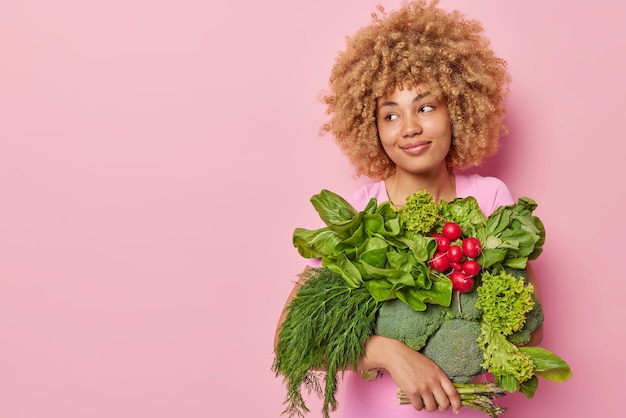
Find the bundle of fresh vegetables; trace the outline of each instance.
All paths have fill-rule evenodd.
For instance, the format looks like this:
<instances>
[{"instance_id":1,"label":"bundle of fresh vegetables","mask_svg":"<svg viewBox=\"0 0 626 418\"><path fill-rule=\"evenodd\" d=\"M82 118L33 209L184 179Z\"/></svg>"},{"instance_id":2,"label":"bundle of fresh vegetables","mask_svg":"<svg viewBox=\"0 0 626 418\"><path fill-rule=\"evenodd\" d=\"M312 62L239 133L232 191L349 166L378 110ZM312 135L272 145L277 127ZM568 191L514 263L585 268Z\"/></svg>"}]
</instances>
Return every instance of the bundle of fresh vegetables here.
<instances>
[{"instance_id":1,"label":"bundle of fresh vegetables","mask_svg":"<svg viewBox=\"0 0 626 418\"><path fill-rule=\"evenodd\" d=\"M534 395L540 377L555 381L566 381L571 374L568 364L553 353L540 347L522 347L543 321L543 312L526 277L526 262L540 256L545 237L544 224L532 213L536 207L534 200L523 198L513 205L501 207L488 217L483 215L473 197L437 202L425 191L415 193L400 210L388 202L380 203L372 198L364 210L358 211L339 195L324 190L310 199L326 226L315 230L297 228L292 238L301 256L322 259L322 267L305 271L306 279L287 308L286 318L280 330L273 370L284 377L287 387L285 414L303 416L308 410L301 391L313 391L324 398L323 414L327 418L337 405L335 397L339 373L356 368L368 338L373 334L396 338L435 361L455 384L465 406L483 411L494 418L505 411L492 400L497 396L518 391L529 397ZM487 384L470 383L477 375L491 372L496 382ZM399 403L406 403L405 394L398 392ZM364 374L375 378L375 371Z\"/></svg>"}]
</instances>

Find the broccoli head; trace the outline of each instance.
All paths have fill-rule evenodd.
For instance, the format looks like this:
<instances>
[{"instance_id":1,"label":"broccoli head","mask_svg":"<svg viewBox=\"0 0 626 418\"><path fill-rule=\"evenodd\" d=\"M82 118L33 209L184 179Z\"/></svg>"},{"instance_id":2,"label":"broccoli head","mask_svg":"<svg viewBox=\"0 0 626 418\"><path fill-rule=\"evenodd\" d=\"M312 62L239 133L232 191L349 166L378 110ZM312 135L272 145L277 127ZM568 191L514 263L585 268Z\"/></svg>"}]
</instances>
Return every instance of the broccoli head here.
<instances>
[{"instance_id":1,"label":"broccoli head","mask_svg":"<svg viewBox=\"0 0 626 418\"><path fill-rule=\"evenodd\" d=\"M398 299L393 299L382 302L378 312L374 330L375 334L395 339L403 342L415 350L419 351L424 347L427 341L440 327L444 321L444 312L438 305L429 305L425 311L416 311L404 302Z\"/></svg>"},{"instance_id":2,"label":"broccoli head","mask_svg":"<svg viewBox=\"0 0 626 418\"><path fill-rule=\"evenodd\" d=\"M460 295L460 311L458 303L452 303L447 307L436 305L429 305L425 311L416 311L399 299L384 301L380 306L375 324L374 333L401 341L413 349L421 352L438 364L453 382L466 383L484 371L481 365L484 359L482 352L477 342L480 331L479 321L481 316L481 311L475 306L477 297L476 290L468 293Z\"/></svg>"},{"instance_id":3,"label":"broccoli head","mask_svg":"<svg viewBox=\"0 0 626 418\"><path fill-rule=\"evenodd\" d=\"M482 365L484 361L483 352L477 342L481 330L479 322L471 320L459 319L451 319L443 322L441 326L428 341L421 352L436 363L454 383L468 383L478 375L486 371Z\"/></svg>"},{"instance_id":4,"label":"broccoli head","mask_svg":"<svg viewBox=\"0 0 626 418\"><path fill-rule=\"evenodd\" d=\"M515 350L514 345L525 345L530 339L530 334L543 324L543 312L540 304L533 294L533 287L527 284L524 270L505 269L493 274L487 272L482 275L482 286L470 292L458 295L458 301L453 300L449 306L429 305L425 311L416 311L401 300L395 299L382 302L378 311L373 333L401 341L433 360L454 383L468 383L477 376L493 368L501 376L510 375L525 379L528 370L527 359ZM498 346L505 345L506 355L498 356Z\"/></svg>"}]
</instances>

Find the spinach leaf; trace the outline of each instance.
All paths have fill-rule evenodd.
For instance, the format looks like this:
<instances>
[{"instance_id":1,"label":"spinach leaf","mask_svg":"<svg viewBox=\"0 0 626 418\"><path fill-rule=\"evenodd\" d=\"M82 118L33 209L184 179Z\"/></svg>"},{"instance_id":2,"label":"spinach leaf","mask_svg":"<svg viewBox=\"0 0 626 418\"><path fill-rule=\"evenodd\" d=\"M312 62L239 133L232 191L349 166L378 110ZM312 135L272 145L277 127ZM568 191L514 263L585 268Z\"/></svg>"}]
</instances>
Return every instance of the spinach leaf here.
<instances>
[{"instance_id":1,"label":"spinach leaf","mask_svg":"<svg viewBox=\"0 0 626 418\"><path fill-rule=\"evenodd\" d=\"M357 212L346 200L337 194L334 193L327 190L322 190L319 194L312 196L311 201L314 207L322 219L327 225L334 224L349 220L356 216Z\"/></svg>"}]
</instances>

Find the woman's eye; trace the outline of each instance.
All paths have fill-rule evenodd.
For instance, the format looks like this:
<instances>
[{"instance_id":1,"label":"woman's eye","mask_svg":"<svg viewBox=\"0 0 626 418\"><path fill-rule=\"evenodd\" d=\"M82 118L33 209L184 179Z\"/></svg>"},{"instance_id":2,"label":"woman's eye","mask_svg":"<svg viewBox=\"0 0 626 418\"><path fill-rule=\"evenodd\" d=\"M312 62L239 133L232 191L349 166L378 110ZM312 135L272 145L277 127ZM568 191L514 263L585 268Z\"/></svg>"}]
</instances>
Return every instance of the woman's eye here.
<instances>
[{"instance_id":1,"label":"woman's eye","mask_svg":"<svg viewBox=\"0 0 626 418\"><path fill-rule=\"evenodd\" d=\"M395 120L399 117L395 114L389 114L387 115L386 115L384 119L386 120L393 121L391 120Z\"/></svg>"},{"instance_id":2,"label":"woman's eye","mask_svg":"<svg viewBox=\"0 0 626 418\"><path fill-rule=\"evenodd\" d=\"M421 113L422 112L429 112L435 109L434 106L430 105L425 105L420 108Z\"/></svg>"}]
</instances>

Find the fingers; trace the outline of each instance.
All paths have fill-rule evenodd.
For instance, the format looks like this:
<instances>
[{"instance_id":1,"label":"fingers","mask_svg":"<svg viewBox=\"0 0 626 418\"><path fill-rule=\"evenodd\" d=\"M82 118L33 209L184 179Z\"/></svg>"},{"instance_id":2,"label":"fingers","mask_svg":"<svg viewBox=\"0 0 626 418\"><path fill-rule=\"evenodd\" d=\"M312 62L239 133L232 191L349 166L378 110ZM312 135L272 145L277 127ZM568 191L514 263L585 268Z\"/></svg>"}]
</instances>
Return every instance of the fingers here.
<instances>
[{"instance_id":1,"label":"fingers","mask_svg":"<svg viewBox=\"0 0 626 418\"><path fill-rule=\"evenodd\" d=\"M439 391L435 394L434 399L436 403L436 409L440 411L440 412L444 412L450 407L451 403L446 393L442 390L440 391ZM434 408L433 411L435 410Z\"/></svg>"},{"instance_id":2,"label":"fingers","mask_svg":"<svg viewBox=\"0 0 626 418\"><path fill-rule=\"evenodd\" d=\"M408 396L410 402L413 407L419 411L423 410L429 412L439 411L440 412L444 412L451 408L454 413L458 413L461 407L460 399L455 387L451 384L450 384L452 392L449 395L444 389L445 384L442 386L432 388L432 392L423 389L415 392L410 396Z\"/></svg>"},{"instance_id":3,"label":"fingers","mask_svg":"<svg viewBox=\"0 0 626 418\"><path fill-rule=\"evenodd\" d=\"M460 397L456 388L451 381L447 381L442 384L442 387L445 392L444 396L449 403L449 405L452 409L454 413L458 413L461 408L461 402Z\"/></svg>"},{"instance_id":4,"label":"fingers","mask_svg":"<svg viewBox=\"0 0 626 418\"><path fill-rule=\"evenodd\" d=\"M420 411L424 409L424 403L421 397L419 396L415 397L417 398L411 399L411 405L418 411Z\"/></svg>"},{"instance_id":5,"label":"fingers","mask_svg":"<svg viewBox=\"0 0 626 418\"><path fill-rule=\"evenodd\" d=\"M415 410L419 411L432 409L432 405L436 403L433 398L425 388L420 389L415 386L414 390L405 390L403 391L411 404Z\"/></svg>"},{"instance_id":6,"label":"fingers","mask_svg":"<svg viewBox=\"0 0 626 418\"><path fill-rule=\"evenodd\" d=\"M428 412L432 412L436 411L445 412L451 405L451 404L443 389L436 394L426 393L422 392L409 397L411 404L415 409L419 411L423 410Z\"/></svg>"},{"instance_id":7,"label":"fingers","mask_svg":"<svg viewBox=\"0 0 626 418\"><path fill-rule=\"evenodd\" d=\"M436 411L438 408L438 402L433 395L428 395L430 396L424 396L422 399L424 406L424 410L431 412Z\"/></svg>"},{"instance_id":8,"label":"fingers","mask_svg":"<svg viewBox=\"0 0 626 418\"><path fill-rule=\"evenodd\" d=\"M445 412L449 408L451 404L449 399L447 395L443 391L439 391L434 394L423 399L424 405L424 409L429 412L433 412L438 410L440 412Z\"/></svg>"}]
</instances>

